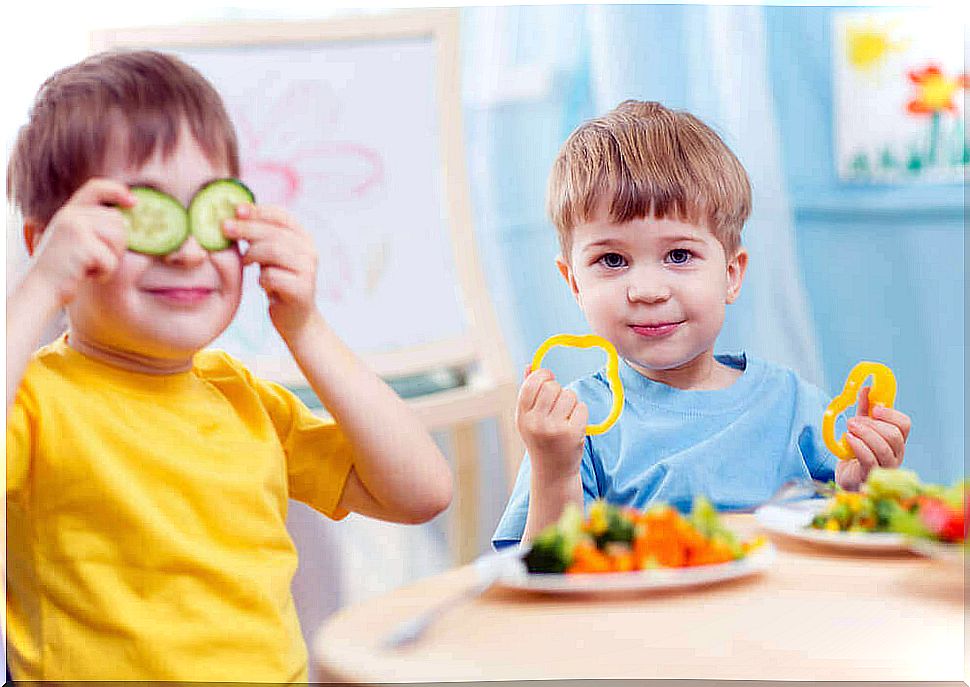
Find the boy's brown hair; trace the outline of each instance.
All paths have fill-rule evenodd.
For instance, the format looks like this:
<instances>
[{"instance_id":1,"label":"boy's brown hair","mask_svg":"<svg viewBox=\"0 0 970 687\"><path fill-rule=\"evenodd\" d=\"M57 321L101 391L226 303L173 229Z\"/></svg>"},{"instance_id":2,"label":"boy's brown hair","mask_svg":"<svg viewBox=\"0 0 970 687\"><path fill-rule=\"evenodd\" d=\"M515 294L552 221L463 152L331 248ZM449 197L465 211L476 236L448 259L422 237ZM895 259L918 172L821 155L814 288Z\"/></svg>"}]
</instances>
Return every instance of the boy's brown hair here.
<instances>
[{"instance_id":1,"label":"boy's brown hair","mask_svg":"<svg viewBox=\"0 0 970 687\"><path fill-rule=\"evenodd\" d=\"M93 55L52 75L39 89L26 124L19 131L7 168L7 198L17 206L25 219L44 226L72 194L91 177L103 174L109 149L119 143L129 165L138 167L146 162L158 148L166 157L175 150L184 124L213 163L225 165L235 177L239 172L238 147L235 132L222 100L212 85L196 70L175 57L155 51L141 50L135 51L112 51Z\"/></svg>"},{"instance_id":2,"label":"boy's brown hair","mask_svg":"<svg viewBox=\"0 0 970 687\"><path fill-rule=\"evenodd\" d=\"M749 180L743 166L713 130L690 113L670 110L659 103L627 100L607 114L582 124L567 139L553 165L549 180L548 211L558 231L563 260L570 261L572 228L593 218L601 202L607 205L610 220L617 223L650 216L660 219L668 217L709 227L731 258L741 245L740 233L751 209L751 192Z\"/></svg>"}]
</instances>

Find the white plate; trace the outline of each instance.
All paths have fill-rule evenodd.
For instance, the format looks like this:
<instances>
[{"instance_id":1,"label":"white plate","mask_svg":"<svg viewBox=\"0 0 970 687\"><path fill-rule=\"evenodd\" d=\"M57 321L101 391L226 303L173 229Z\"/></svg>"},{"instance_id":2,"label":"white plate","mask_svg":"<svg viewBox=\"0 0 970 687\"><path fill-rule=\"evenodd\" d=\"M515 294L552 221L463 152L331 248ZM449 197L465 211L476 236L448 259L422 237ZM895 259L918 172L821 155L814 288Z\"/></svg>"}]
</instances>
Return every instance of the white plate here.
<instances>
[{"instance_id":1,"label":"white plate","mask_svg":"<svg viewBox=\"0 0 970 687\"><path fill-rule=\"evenodd\" d=\"M767 570L774 558L774 548L767 542L743 559L726 563L682 568L667 568L618 573L572 574L530 574L521 560L515 560L515 564L507 566L496 582L497 586L525 590L558 593L594 593L642 590L663 590L709 584L752 575Z\"/></svg>"},{"instance_id":2,"label":"white plate","mask_svg":"<svg viewBox=\"0 0 970 687\"><path fill-rule=\"evenodd\" d=\"M950 565L963 566L965 563L965 552L963 546L958 544L951 544L918 538L915 538L909 541L909 548L914 552Z\"/></svg>"},{"instance_id":3,"label":"white plate","mask_svg":"<svg viewBox=\"0 0 970 687\"><path fill-rule=\"evenodd\" d=\"M814 516L830 505L830 499L811 499L789 503L782 505L770 505L761 507L754 513L759 524L770 532L802 541L850 550L874 552L905 552L910 550L908 539L900 534L881 532L868 533L864 532L836 532L814 529L809 526Z\"/></svg>"}]
</instances>

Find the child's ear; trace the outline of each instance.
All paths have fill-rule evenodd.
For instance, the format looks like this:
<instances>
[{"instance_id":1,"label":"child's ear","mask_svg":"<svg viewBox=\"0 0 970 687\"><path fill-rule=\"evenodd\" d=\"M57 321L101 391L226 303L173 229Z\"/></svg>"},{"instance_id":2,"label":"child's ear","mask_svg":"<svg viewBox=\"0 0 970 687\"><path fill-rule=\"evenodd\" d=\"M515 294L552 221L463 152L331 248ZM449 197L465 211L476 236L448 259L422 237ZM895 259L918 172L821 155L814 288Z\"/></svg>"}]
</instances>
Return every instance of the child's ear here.
<instances>
[{"instance_id":1,"label":"child's ear","mask_svg":"<svg viewBox=\"0 0 970 687\"><path fill-rule=\"evenodd\" d=\"M40 240L44 227L34 220L24 220L23 232L26 248L29 256L32 257Z\"/></svg>"},{"instance_id":2,"label":"child's ear","mask_svg":"<svg viewBox=\"0 0 970 687\"><path fill-rule=\"evenodd\" d=\"M581 306L581 300L578 288L570 266L560 255L556 260L556 264L562 276L568 284L571 291L578 304Z\"/></svg>"},{"instance_id":3,"label":"child's ear","mask_svg":"<svg viewBox=\"0 0 970 687\"><path fill-rule=\"evenodd\" d=\"M744 248L739 248L735 255L727 263L727 284L725 300L727 304L733 303L739 295L745 273L748 260L748 254Z\"/></svg>"}]
</instances>

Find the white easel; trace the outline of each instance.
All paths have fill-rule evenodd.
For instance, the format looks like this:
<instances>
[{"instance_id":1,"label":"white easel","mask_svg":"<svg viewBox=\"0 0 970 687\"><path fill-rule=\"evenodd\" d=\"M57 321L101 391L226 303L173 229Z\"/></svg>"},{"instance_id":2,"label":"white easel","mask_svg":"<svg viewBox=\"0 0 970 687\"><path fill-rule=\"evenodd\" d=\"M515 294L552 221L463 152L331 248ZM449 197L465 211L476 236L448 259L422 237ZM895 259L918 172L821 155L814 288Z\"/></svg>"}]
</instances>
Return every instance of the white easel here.
<instances>
[{"instance_id":1,"label":"white easel","mask_svg":"<svg viewBox=\"0 0 970 687\"><path fill-rule=\"evenodd\" d=\"M461 119L460 94L459 16L457 10L435 10L312 22L252 22L104 30L92 35L93 51L124 47L146 47L162 50L244 48L254 51L264 47L333 44L356 44L403 39L430 39L434 43L438 134L442 189L441 209L445 215L458 290L467 325L461 334L396 350L363 355L372 368L385 378L416 375L436 370L460 368L468 373L466 385L412 399L408 401L429 430L449 432L452 441L457 484L452 547L457 562L466 562L478 553L480 462L477 426L482 420L497 419L507 481L501 488L508 490L523 451L512 421L518 382L490 300L477 257L476 242L472 226ZM286 359L246 361L261 376L289 382L295 369Z\"/></svg>"}]
</instances>

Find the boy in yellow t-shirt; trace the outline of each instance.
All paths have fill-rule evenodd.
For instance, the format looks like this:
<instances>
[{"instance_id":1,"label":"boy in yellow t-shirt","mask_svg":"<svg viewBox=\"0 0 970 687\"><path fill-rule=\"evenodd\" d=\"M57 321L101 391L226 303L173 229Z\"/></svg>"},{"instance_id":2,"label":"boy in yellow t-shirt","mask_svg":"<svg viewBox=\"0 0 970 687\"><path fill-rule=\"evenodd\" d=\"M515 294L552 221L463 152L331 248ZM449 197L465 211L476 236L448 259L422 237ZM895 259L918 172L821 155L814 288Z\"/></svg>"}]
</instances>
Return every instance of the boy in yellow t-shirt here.
<instances>
[{"instance_id":1,"label":"boy in yellow t-shirt","mask_svg":"<svg viewBox=\"0 0 970 687\"><path fill-rule=\"evenodd\" d=\"M233 243L227 249L206 251L192 235L165 256L129 252L122 209L137 205L131 186L152 186L185 204L211 180L239 176L236 137L219 96L199 73L173 57L146 50L95 55L52 76L42 87L9 159L7 195L22 211L31 267L7 301L7 602L9 664L16 680L142 680L288 682L306 680L307 659L289 586L298 560L285 526L287 498L299 499L337 520L351 511L396 522L419 523L442 511L451 500L451 472L432 440L408 407L339 341L314 305L316 256L311 238L295 219L279 208L242 203L222 230ZM203 350L231 321L239 303L243 268L257 263L273 324L335 421L319 420L283 387L256 378L235 360L220 351ZM60 339L34 353L44 329L61 307L67 310L69 329Z\"/></svg>"}]
</instances>

